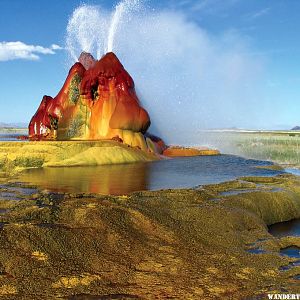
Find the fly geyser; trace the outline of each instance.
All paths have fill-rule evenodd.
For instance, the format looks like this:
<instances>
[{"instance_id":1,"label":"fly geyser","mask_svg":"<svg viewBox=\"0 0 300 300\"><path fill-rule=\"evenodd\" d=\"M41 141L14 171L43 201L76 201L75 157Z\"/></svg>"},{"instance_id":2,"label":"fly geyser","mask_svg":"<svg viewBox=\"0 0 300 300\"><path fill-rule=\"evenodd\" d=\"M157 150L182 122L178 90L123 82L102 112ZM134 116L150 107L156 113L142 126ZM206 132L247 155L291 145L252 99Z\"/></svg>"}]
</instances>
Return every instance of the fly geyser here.
<instances>
[{"instance_id":1,"label":"fly geyser","mask_svg":"<svg viewBox=\"0 0 300 300\"><path fill-rule=\"evenodd\" d=\"M48 96L44 96L38 110L32 118L29 125L29 136L31 140L96 140L113 139L143 150L158 153L162 153L165 147L162 140L146 133L150 125L150 118L146 110L142 107L136 94L133 80L114 53L110 52L105 55L99 60L95 60L91 54L83 52L80 56L78 61L71 68L63 87L55 98Z\"/></svg>"},{"instance_id":2,"label":"fly geyser","mask_svg":"<svg viewBox=\"0 0 300 300\"><path fill-rule=\"evenodd\" d=\"M148 112L142 107L135 90L134 82L113 51L126 59L122 54L123 50L132 57L136 55L131 53L130 48L123 47L121 52L119 42L123 39L117 40L122 36L131 39L126 32L126 26L142 7L142 1L136 0L124 0L117 4L113 13L109 14L95 6L83 5L75 9L68 23L66 35L66 49L74 63L61 90L55 98L44 96L38 110L32 118L29 125L29 138L34 141L45 140L53 140L68 148L71 143L66 146L65 141L92 141L97 149L104 139L119 141L118 145L130 156L135 151L134 158L120 156L119 162L140 161L139 155L148 160L158 159L160 154L167 156L180 156L211 155L218 154L218 151L203 148L199 149L188 149L180 147L171 147L167 148L163 140L148 133L151 122ZM101 155L97 152L94 160L90 161L90 154L82 158L82 165L91 164L99 164L99 159ZM49 163L43 158L43 165L58 165L54 154ZM104 163L110 163L112 158L111 152L107 150L108 156ZM69 157L69 154L64 153L61 158ZM71 164L78 164L77 157ZM109 143L113 146L117 143ZM89 148L89 152L95 151ZM96 54L96 58L91 53ZM136 151L138 147L141 151Z\"/></svg>"},{"instance_id":3,"label":"fly geyser","mask_svg":"<svg viewBox=\"0 0 300 300\"><path fill-rule=\"evenodd\" d=\"M143 150L139 154L148 156L149 152L152 160L160 157L151 153L169 156L217 155L219 153L205 148L188 150L181 147L171 147L167 148L163 140L148 133L151 122L148 112L142 107L135 91L134 82L117 57L112 51L118 52L116 35L140 8L141 4L139 0L123 0L115 8L115 12L108 16L102 14L97 7L84 5L76 9L69 20L67 28L66 47L75 64L71 68L62 89L55 98L44 96L36 113L32 118L29 125L29 136L30 140L83 141L93 141L114 140L122 143L130 153L130 149L126 145ZM98 59L95 59L91 53L96 53ZM121 36L127 36L124 32ZM134 161L138 160L135 156Z\"/></svg>"}]
</instances>

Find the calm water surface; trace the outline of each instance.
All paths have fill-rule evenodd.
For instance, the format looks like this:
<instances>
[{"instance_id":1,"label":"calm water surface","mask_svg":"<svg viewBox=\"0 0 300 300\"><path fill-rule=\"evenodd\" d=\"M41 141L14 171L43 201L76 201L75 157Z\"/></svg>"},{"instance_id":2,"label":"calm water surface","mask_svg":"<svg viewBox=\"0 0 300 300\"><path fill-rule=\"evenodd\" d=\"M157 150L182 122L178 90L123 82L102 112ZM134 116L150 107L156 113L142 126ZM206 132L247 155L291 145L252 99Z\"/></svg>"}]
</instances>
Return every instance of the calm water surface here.
<instances>
[{"instance_id":1,"label":"calm water surface","mask_svg":"<svg viewBox=\"0 0 300 300\"><path fill-rule=\"evenodd\" d=\"M285 222L277 223L273 225L269 226L269 232L273 235L277 237L292 236L300 236L300 219L297 219L293 220Z\"/></svg>"},{"instance_id":2,"label":"calm water surface","mask_svg":"<svg viewBox=\"0 0 300 300\"><path fill-rule=\"evenodd\" d=\"M15 133L6 133L0 132L0 141L21 141L17 139L18 136L27 134L27 132L19 131L21 132Z\"/></svg>"},{"instance_id":3,"label":"calm water surface","mask_svg":"<svg viewBox=\"0 0 300 300\"><path fill-rule=\"evenodd\" d=\"M258 168L256 166L269 165L272 163L246 159L240 157L229 155L221 155L219 156L203 156L171 159L148 163L140 163L91 167L44 168L28 170L20 174L19 181L32 184L44 189L57 192L86 193L116 194L114 195L127 194L135 191L148 190L154 190L176 188L190 188L202 185L222 182L245 176L274 176L283 172L280 171Z\"/></svg>"}]
</instances>

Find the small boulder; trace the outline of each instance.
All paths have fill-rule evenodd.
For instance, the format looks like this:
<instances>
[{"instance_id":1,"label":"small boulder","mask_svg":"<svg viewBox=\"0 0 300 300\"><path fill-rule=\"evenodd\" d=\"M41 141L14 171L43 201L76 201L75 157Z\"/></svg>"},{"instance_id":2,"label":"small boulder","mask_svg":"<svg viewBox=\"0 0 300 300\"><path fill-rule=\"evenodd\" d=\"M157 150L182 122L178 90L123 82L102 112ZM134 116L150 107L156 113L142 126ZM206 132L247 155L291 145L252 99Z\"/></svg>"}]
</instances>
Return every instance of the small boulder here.
<instances>
[{"instance_id":1,"label":"small boulder","mask_svg":"<svg viewBox=\"0 0 300 300\"><path fill-rule=\"evenodd\" d=\"M78 61L83 65L86 70L88 70L93 67L94 67L94 66L96 62L95 58L89 53L86 52L82 52L79 57Z\"/></svg>"}]
</instances>

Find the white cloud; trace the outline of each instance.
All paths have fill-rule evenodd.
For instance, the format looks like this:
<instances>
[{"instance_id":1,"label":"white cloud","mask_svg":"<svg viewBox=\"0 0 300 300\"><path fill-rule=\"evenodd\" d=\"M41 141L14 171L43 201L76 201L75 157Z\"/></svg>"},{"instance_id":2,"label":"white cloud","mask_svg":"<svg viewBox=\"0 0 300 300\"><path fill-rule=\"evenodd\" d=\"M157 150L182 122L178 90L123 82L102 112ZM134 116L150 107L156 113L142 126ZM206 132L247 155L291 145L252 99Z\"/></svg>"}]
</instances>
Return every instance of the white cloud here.
<instances>
[{"instance_id":1,"label":"white cloud","mask_svg":"<svg viewBox=\"0 0 300 300\"><path fill-rule=\"evenodd\" d=\"M64 49L60 46L56 44L52 44L51 47L52 50L61 50Z\"/></svg>"},{"instance_id":2,"label":"white cloud","mask_svg":"<svg viewBox=\"0 0 300 300\"><path fill-rule=\"evenodd\" d=\"M268 14L270 11L272 9L268 7L254 13L255 14L249 15L250 20L251 19L256 19Z\"/></svg>"},{"instance_id":3,"label":"white cloud","mask_svg":"<svg viewBox=\"0 0 300 300\"><path fill-rule=\"evenodd\" d=\"M173 8L177 9L177 8L181 9L183 8L192 13L200 13L198 12L213 14L218 12L222 12L233 6L239 2L239 0L201 0L197 1L191 0L183 0L179 1L170 1L169 5Z\"/></svg>"},{"instance_id":4,"label":"white cloud","mask_svg":"<svg viewBox=\"0 0 300 300\"><path fill-rule=\"evenodd\" d=\"M2 41L4 42L0 42L0 61L7 61L20 59L27 60L38 60L40 57L40 55L52 55L56 53L55 51L63 49L58 45L54 44L53 44L48 48L37 45L28 45L20 41L12 42L8 42Z\"/></svg>"},{"instance_id":5,"label":"white cloud","mask_svg":"<svg viewBox=\"0 0 300 300\"><path fill-rule=\"evenodd\" d=\"M194 11L202 11L206 9L211 8L212 4L214 6L220 1L216 0L218 1L212 0L204 0L193 4L192 6L191 4L191 9Z\"/></svg>"}]
</instances>

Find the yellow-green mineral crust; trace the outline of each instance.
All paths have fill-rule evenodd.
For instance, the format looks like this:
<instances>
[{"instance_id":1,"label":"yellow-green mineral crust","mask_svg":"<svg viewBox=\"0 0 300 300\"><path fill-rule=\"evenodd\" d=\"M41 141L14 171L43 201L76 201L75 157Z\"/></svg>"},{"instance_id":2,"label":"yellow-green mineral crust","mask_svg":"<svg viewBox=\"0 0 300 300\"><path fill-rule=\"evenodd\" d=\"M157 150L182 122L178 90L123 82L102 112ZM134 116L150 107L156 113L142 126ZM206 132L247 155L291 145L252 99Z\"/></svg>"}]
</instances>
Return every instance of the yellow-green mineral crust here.
<instances>
[{"instance_id":1,"label":"yellow-green mineral crust","mask_svg":"<svg viewBox=\"0 0 300 300\"><path fill-rule=\"evenodd\" d=\"M39 191L30 195L21 194L17 189L15 193L20 199L0 200L1 218L0 245L0 299L264 299L268 293L299 293L299 282L293 278L299 273L299 267L284 272L278 269L296 259L280 256L279 249L292 245L300 245L300 237L275 238L268 233L267 225L278 222L300 217L300 178L282 175L272 178L247 178L217 185L212 185L197 189L138 192L122 196L102 196L94 194L61 194ZM263 251L259 254L248 253L248 249L259 248ZM1 186L1 192L5 192L8 186Z\"/></svg>"}]
</instances>

